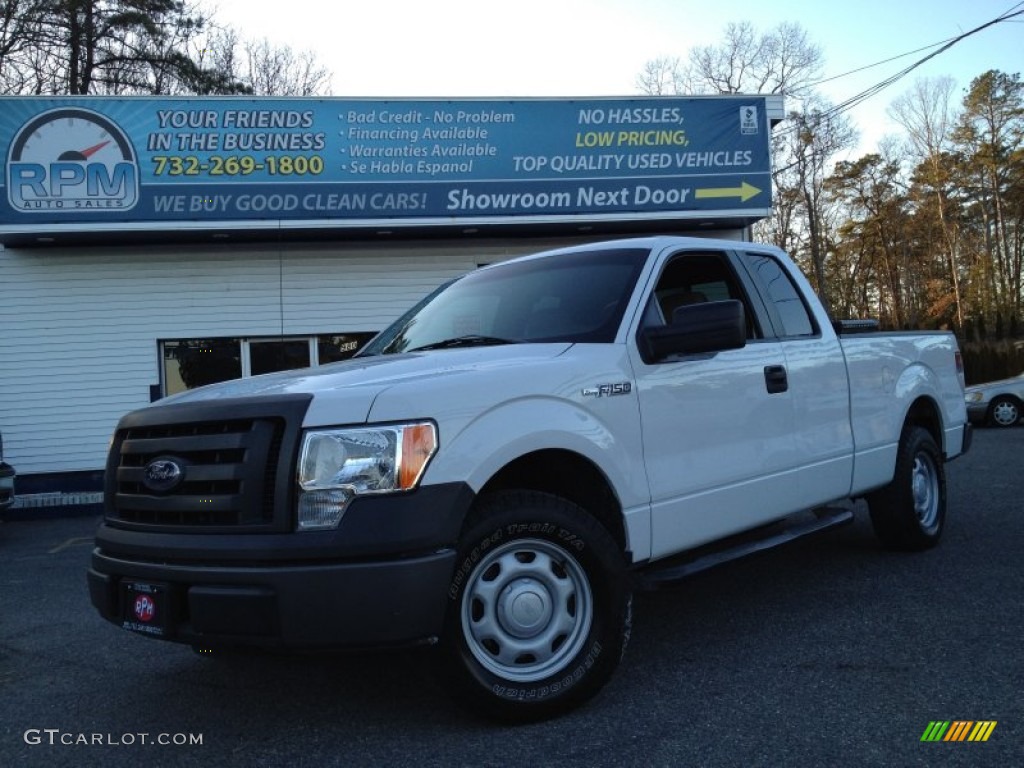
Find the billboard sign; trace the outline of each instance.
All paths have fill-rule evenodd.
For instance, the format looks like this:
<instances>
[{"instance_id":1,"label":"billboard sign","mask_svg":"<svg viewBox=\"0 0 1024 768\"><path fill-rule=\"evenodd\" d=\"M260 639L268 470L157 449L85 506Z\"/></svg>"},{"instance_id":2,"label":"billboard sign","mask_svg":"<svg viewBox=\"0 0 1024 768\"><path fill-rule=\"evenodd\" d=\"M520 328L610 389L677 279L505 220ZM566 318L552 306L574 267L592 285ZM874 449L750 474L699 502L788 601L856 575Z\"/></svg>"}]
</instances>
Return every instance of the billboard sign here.
<instances>
[{"instance_id":1,"label":"billboard sign","mask_svg":"<svg viewBox=\"0 0 1024 768\"><path fill-rule=\"evenodd\" d=\"M770 205L769 140L765 96L468 100L373 99L18 97L0 98L0 233L97 229L242 229L256 224L304 227L459 224L739 216L752 219L766 214Z\"/></svg>"}]
</instances>

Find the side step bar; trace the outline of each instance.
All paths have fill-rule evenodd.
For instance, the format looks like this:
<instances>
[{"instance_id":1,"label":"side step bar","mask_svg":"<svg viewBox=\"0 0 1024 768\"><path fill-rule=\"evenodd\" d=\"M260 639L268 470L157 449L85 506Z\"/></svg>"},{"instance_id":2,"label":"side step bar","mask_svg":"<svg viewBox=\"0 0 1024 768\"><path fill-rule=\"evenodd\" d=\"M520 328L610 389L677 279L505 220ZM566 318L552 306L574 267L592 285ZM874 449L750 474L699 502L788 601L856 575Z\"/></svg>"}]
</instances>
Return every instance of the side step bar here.
<instances>
[{"instance_id":1,"label":"side step bar","mask_svg":"<svg viewBox=\"0 0 1024 768\"><path fill-rule=\"evenodd\" d=\"M851 509L836 507L823 507L811 511L809 520L806 513L784 519L767 527L726 539L722 542L697 549L655 564L637 574L635 587L644 590L653 590L722 564L770 549L806 536L841 526L853 522L854 514Z\"/></svg>"}]
</instances>

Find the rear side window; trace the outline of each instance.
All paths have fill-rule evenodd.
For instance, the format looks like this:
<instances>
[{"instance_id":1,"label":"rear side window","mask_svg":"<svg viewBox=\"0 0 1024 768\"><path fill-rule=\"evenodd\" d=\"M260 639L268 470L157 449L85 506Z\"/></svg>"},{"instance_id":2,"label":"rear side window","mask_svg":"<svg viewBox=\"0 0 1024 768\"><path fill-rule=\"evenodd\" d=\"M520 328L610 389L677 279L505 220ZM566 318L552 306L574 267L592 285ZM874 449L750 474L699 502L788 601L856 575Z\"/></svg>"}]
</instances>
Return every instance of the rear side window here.
<instances>
[{"instance_id":1,"label":"rear side window","mask_svg":"<svg viewBox=\"0 0 1024 768\"><path fill-rule=\"evenodd\" d=\"M817 334L816 326L800 292L785 269L772 256L748 252L742 254L744 261L768 303L773 322L782 326L777 330L782 337L792 337L813 336Z\"/></svg>"}]
</instances>

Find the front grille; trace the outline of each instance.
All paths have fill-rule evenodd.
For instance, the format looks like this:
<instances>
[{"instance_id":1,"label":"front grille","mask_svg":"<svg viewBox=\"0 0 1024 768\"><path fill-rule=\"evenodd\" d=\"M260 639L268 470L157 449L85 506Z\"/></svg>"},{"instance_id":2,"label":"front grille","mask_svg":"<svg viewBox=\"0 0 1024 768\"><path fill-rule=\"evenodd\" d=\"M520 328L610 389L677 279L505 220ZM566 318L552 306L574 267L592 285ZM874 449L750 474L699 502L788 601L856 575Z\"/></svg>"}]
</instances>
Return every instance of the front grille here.
<instances>
[{"instance_id":1,"label":"front grille","mask_svg":"<svg viewBox=\"0 0 1024 768\"><path fill-rule=\"evenodd\" d=\"M271 527L277 529L287 525L288 501L291 495L295 444L308 397L301 397L298 404L293 397L270 402L236 401L214 405L186 404L138 411L124 418L116 431L107 468L107 516L109 521L131 526L205 530ZM176 475L165 484L146 472L155 465L173 465Z\"/></svg>"}]
</instances>

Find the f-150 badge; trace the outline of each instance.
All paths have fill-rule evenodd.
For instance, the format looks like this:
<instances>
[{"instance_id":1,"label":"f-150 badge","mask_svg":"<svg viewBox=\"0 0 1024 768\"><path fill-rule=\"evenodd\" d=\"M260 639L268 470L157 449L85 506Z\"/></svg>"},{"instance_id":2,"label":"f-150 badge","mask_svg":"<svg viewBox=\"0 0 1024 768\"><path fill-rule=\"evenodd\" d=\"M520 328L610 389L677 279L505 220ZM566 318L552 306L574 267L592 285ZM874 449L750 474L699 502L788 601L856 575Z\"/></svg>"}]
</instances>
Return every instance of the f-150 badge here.
<instances>
[{"instance_id":1,"label":"f-150 badge","mask_svg":"<svg viewBox=\"0 0 1024 768\"><path fill-rule=\"evenodd\" d=\"M603 397L629 394L632 388L630 381L610 384L601 384L595 387L584 388L581 394L585 397Z\"/></svg>"}]
</instances>

